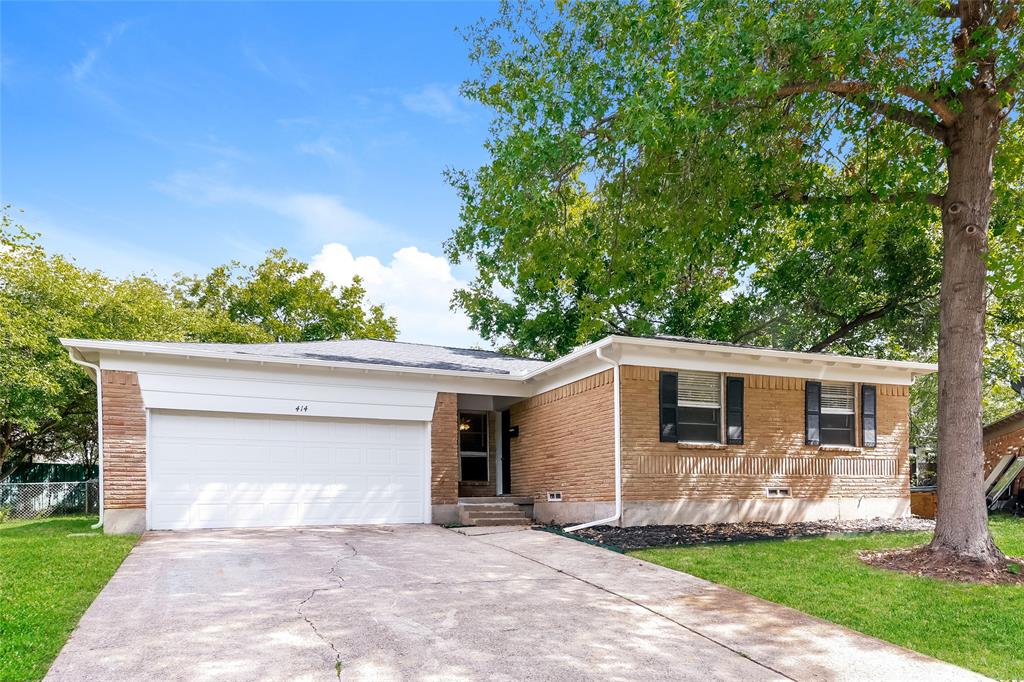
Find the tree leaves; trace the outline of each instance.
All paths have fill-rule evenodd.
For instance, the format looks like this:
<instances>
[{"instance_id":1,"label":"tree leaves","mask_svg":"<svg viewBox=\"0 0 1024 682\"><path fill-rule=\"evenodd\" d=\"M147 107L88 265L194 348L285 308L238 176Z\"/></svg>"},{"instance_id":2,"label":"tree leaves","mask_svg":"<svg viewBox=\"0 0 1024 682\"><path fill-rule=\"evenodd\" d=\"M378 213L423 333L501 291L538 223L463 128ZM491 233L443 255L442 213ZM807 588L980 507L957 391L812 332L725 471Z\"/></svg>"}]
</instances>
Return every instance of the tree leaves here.
<instances>
[{"instance_id":1,"label":"tree leaves","mask_svg":"<svg viewBox=\"0 0 1024 682\"><path fill-rule=\"evenodd\" d=\"M85 269L58 255L49 255L35 243L34 236L13 222L8 209L3 209L0 227L0 460L38 455L65 456L69 449L87 448L95 433L95 386L59 343L60 337L77 338L170 341L207 341L246 343L368 337L394 339L397 332L394 318L386 316L381 306L365 303L365 291L358 281L341 288L328 285L321 273L310 271L306 264L287 256L283 249L271 251L263 262L252 267L235 263L215 268L204 277L180 278L173 288L142 275L115 281L99 272Z\"/></svg>"}]
</instances>

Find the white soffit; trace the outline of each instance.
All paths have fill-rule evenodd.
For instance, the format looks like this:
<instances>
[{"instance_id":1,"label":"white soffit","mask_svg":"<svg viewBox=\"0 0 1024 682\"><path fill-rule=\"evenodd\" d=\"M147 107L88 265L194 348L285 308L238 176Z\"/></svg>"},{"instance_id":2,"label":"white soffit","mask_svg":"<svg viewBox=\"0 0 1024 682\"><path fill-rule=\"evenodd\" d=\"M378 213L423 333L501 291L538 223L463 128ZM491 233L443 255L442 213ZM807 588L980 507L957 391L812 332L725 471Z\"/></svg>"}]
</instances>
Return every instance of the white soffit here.
<instances>
[{"instance_id":1,"label":"white soffit","mask_svg":"<svg viewBox=\"0 0 1024 682\"><path fill-rule=\"evenodd\" d=\"M581 347L569 354L525 374L506 374L316 360L296 360L277 357L234 356L204 349L195 352L169 351L157 345L134 344L128 347L124 342L63 340L64 345L99 359L103 368L182 376L223 378L224 368L230 367L233 376L253 380L265 379L268 373L275 375L274 382L288 381L283 375L301 375L300 382L346 383L354 376L359 384L383 382L400 388L515 397L529 397L592 375L608 368L608 364L596 357L596 350L601 348L621 364L726 373L785 376L818 380L910 385L916 377L937 371L935 364L890 361L823 354L752 348L654 338L611 336Z\"/></svg>"}]
</instances>

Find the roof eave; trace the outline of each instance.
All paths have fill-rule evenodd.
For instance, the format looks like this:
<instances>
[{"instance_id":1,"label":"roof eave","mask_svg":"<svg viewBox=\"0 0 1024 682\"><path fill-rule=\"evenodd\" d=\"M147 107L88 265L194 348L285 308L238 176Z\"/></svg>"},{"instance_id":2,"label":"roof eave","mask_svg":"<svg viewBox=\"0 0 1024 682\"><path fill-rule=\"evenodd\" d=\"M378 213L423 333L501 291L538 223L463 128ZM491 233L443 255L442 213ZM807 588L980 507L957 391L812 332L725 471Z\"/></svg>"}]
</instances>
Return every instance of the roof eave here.
<instances>
[{"instance_id":1,"label":"roof eave","mask_svg":"<svg viewBox=\"0 0 1024 682\"><path fill-rule=\"evenodd\" d=\"M129 353L147 356L161 356L181 358L196 358L288 366L302 366L346 369L356 371L363 371L436 375L482 379L517 380L524 378L524 373L501 373L481 371L439 369L393 364L361 363L300 358L285 358L278 356L244 354L202 349L192 349L188 350L150 345L148 346L141 342L94 341L90 340L60 338L60 342L65 348L81 350L85 349L98 352Z\"/></svg>"},{"instance_id":2,"label":"roof eave","mask_svg":"<svg viewBox=\"0 0 1024 682\"><path fill-rule=\"evenodd\" d=\"M919 374L933 373L937 371L937 364L909 361L900 361L797 351L789 351L773 349L751 348L740 346L731 346L642 337L609 336L602 340L631 345L683 350L727 356L732 355L740 355L809 361L817 363L830 363L851 366L864 366L899 369Z\"/></svg>"}]
</instances>

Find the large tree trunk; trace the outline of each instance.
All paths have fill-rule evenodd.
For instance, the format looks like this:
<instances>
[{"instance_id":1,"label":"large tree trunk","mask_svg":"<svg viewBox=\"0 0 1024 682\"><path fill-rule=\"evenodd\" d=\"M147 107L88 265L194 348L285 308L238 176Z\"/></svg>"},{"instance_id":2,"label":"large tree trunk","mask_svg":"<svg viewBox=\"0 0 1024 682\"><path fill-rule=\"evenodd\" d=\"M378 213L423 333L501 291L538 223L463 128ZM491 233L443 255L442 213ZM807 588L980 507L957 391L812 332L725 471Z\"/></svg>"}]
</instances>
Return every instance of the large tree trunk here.
<instances>
[{"instance_id":1,"label":"large tree trunk","mask_svg":"<svg viewBox=\"0 0 1024 682\"><path fill-rule=\"evenodd\" d=\"M939 435L937 524L930 548L990 564L1003 558L989 533L983 487L984 474L981 413L982 361L985 339L986 273L985 253L992 197L993 157L998 135L998 105L993 95L975 90L963 98L964 109L949 131L948 185L942 206L943 242L943 271L940 296L940 309L938 425Z\"/></svg>"}]
</instances>

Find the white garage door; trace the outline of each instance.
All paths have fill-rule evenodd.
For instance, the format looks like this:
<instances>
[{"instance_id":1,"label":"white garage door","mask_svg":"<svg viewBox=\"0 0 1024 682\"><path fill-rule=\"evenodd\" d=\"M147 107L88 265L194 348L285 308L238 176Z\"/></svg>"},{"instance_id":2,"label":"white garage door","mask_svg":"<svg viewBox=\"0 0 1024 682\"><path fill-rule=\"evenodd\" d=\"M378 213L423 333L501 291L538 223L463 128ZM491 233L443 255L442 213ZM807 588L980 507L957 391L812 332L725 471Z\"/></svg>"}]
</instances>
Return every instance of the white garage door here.
<instances>
[{"instance_id":1,"label":"white garage door","mask_svg":"<svg viewBox=\"0 0 1024 682\"><path fill-rule=\"evenodd\" d=\"M171 529L425 522L426 518L426 425L420 422L394 422L170 412L152 412L150 426L149 483L149 526L154 529Z\"/></svg>"}]
</instances>

